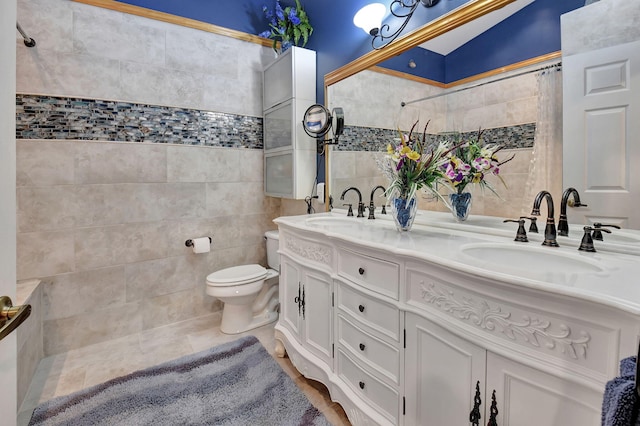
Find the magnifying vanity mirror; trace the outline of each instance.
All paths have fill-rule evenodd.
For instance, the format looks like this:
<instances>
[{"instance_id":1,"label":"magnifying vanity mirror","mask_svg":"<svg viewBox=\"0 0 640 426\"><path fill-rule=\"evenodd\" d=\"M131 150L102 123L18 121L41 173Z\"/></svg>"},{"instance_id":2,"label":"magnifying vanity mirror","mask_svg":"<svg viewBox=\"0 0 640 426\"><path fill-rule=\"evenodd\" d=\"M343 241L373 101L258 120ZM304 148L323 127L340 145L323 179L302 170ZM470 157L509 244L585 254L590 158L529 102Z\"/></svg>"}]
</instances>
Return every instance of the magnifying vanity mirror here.
<instances>
[{"instance_id":1,"label":"magnifying vanity mirror","mask_svg":"<svg viewBox=\"0 0 640 426\"><path fill-rule=\"evenodd\" d=\"M338 144L338 140L344 129L344 114L343 109L339 107L333 108L331 112L325 107L319 104L315 104L306 109L303 119L303 129L309 136L318 139L318 154L324 154L326 145L334 145ZM332 138L324 139L328 132L332 130Z\"/></svg>"},{"instance_id":2,"label":"magnifying vanity mirror","mask_svg":"<svg viewBox=\"0 0 640 426\"><path fill-rule=\"evenodd\" d=\"M539 55L447 84L384 68L384 61L408 51L416 52L425 42L446 37L450 32L461 29L478 18L493 13L515 0L472 1L392 43L384 49L370 52L357 60L325 76L326 106L341 105L348 116L344 123L344 133L339 143L328 150L326 162L327 199L331 194L335 200L345 188L354 186L367 193L376 186L388 184L376 162L386 151L387 144L398 138L398 130L407 132L418 119L422 128L429 121L428 134L435 139L451 132L459 132L464 136L484 129L484 142L504 145L499 157L515 154L515 158L499 171L507 186L503 186L497 179L490 181L501 197L496 196L489 191L474 196L472 215L514 218L529 214L536 194L544 189L552 193L556 204L556 221L563 193L563 169L575 167L575 157L565 151L563 160L563 86L564 58L560 51ZM424 192L419 198L419 209L445 211L447 207L435 197ZM628 229L639 227L625 217L614 223ZM581 223L579 219L572 209L569 213L569 223ZM500 55L488 46L485 55ZM640 252L640 241L630 237L630 244L637 244ZM584 6L584 2L575 1L574 10ZM593 194L580 194L584 202ZM376 207L384 203L384 198L377 198ZM603 221L617 220L612 215Z\"/></svg>"}]
</instances>

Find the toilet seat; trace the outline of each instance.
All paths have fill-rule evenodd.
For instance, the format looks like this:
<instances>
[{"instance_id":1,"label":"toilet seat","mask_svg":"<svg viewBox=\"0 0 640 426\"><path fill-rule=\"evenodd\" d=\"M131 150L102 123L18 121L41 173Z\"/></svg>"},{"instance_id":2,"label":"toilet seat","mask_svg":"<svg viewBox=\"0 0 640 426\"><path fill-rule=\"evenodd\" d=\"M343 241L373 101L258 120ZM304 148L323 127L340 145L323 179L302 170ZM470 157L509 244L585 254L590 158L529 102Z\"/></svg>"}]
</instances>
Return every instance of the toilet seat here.
<instances>
[{"instance_id":1,"label":"toilet seat","mask_svg":"<svg viewBox=\"0 0 640 426\"><path fill-rule=\"evenodd\" d=\"M206 279L208 285L219 287L234 286L242 285L263 279L267 276L267 269L257 264L251 264L245 265L231 267L217 271L208 275Z\"/></svg>"}]
</instances>

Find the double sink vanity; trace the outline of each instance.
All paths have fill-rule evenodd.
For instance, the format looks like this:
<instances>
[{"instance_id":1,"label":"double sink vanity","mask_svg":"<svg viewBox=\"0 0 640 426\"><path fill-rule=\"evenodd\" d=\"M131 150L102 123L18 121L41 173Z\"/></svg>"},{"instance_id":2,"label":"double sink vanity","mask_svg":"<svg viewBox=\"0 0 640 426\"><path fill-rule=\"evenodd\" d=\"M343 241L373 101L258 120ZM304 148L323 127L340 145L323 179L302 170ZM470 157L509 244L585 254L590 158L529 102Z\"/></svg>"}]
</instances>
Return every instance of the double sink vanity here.
<instances>
[{"instance_id":1,"label":"double sink vanity","mask_svg":"<svg viewBox=\"0 0 640 426\"><path fill-rule=\"evenodd\" d=\"M544 235L528 233L529 242L515 242L517 223L504 223L500 217L470 216L466 222L458 223L447 213L420 211L410 232L398 232L389 216L377 215L375 220L347 216L345 210L327 213L277 218L281 264L280 293L280 317L276 327L277 355L287 354L300 373L327 386L332 398L341 404L353 425L397 425L446 426L475 424L469 419L480 414L479 425L495 420L498 425L539 426L599 425L605 382L618 375L619 359L637 353L640 324L640 233L620 229L595 242L597 253L578 251L583 233L581 226L571 225L568 237L558 237L559 248L542 246Z\"/></svg>"}]
</instances>

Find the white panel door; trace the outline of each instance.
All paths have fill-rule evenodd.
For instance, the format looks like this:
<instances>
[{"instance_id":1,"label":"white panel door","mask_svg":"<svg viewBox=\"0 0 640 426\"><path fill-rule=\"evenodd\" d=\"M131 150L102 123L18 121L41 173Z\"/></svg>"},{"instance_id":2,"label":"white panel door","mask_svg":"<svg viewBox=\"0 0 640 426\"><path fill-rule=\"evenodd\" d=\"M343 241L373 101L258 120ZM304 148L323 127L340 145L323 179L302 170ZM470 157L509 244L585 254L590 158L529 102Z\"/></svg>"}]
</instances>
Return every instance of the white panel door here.
<instances>
[{"instance_id":1,"label":"white panel door","mask_svg":"<svg viewBox=\"0 0 640 426\"><path fill-rule=\"evenodd\" d=\"M0 3L0 81L0 296L7 295L15 301L16 289L16 194L15 116L16 28L16 0L5 0ZM17 348L15 332L0 341L0 383L2 387L0 394L0 423L5 426L12 426L16 425L17 399L16 356Z\"/></svg>"},{"instance_id":2,"label":"white panel door","mask_svg":"<svg viewBox=\"0 0 640 426\"><path fill-rule=\"evenodd\" d=\"M485 407L488 401L484 391L485 384L486 351L470 342L454 335L445 329L426 319L407 313L406 322L407 337L405 356L405 370L406 424L423 426L468 425L470 413L473 407L476 388L478 381L481 392L482 403L480 410L482 417L479 424L486 424Z\"/></svg>"},{"instance_id":3,"label":"white panel door","mask_svg":"<svg viewBox=\"0 0 640 426\"><path fill-rule=\"evenodd\" d=\"M327 276L321 273L312 271L305 271L304 284L303 289L304 293L303 320L305 326L304 339L307 348L320 358L329 366L331 366L333 334L332 331L332 300L331 279Z\"/></svg>"},{"instance_id":4,"label":"white panel door","mask_svg":"<svg viewBox=\"0 0 640 426\"><path fill-rule=\"evenodd\" d=\"M486 411L488 415L491 404L491 393L495 390L498 413L497 422L500 426L599 426L602 400L602 390L595 390L579 385L574 382L556 377L488 352L487 357Z\"/></svg>"},{"instance_id":5,"label":"white panel door","mask_svg":"<svg viewBox=\"0 0 640 426\"><path fill-rule=\"evenodd\" d=\"M570 56L563 58L563 187L576 187L581 196L581 201L589 205L569 212L569 221L584 224L599 222L616 224L625 228L640 229L640 126L640 40L611 47Z\"/></svg>"},{"instance_id":6,"label":"white panel door","mask_svg":"<svg viewBox=\"0 0 640 426\"><path fill-rule=\"evenodd\" d=\"M283 325L287 328L299 339L301 338L302 306L300 302L303 295L302 276L302 272L296 264L283 256L281 256L281 272L279 284L280 312L279 323Z\"/></svg>"}]
</instances>

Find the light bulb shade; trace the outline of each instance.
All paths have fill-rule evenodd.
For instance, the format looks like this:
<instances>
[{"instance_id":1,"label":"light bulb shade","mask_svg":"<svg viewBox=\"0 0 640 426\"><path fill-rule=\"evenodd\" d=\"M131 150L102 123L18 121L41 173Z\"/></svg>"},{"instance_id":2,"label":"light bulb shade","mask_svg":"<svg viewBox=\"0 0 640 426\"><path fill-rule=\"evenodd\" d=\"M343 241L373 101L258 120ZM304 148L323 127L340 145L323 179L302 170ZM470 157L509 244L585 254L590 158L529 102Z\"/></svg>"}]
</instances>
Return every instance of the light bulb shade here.
<instances>
[{"instance_id":1,"label":"light bulb shade","mask_svg":"<svg viewBox=\"0 0 640 426\"><path fill-rule=\"evenodd\" d=\"M355 14L353 19L354 25L363 29L368 34L374 34L372 31L376 33L382 24L382 20L386 12L386 8L384 4L380 3L372 3L362 8Z\"/></svg>"}]
</instances>

